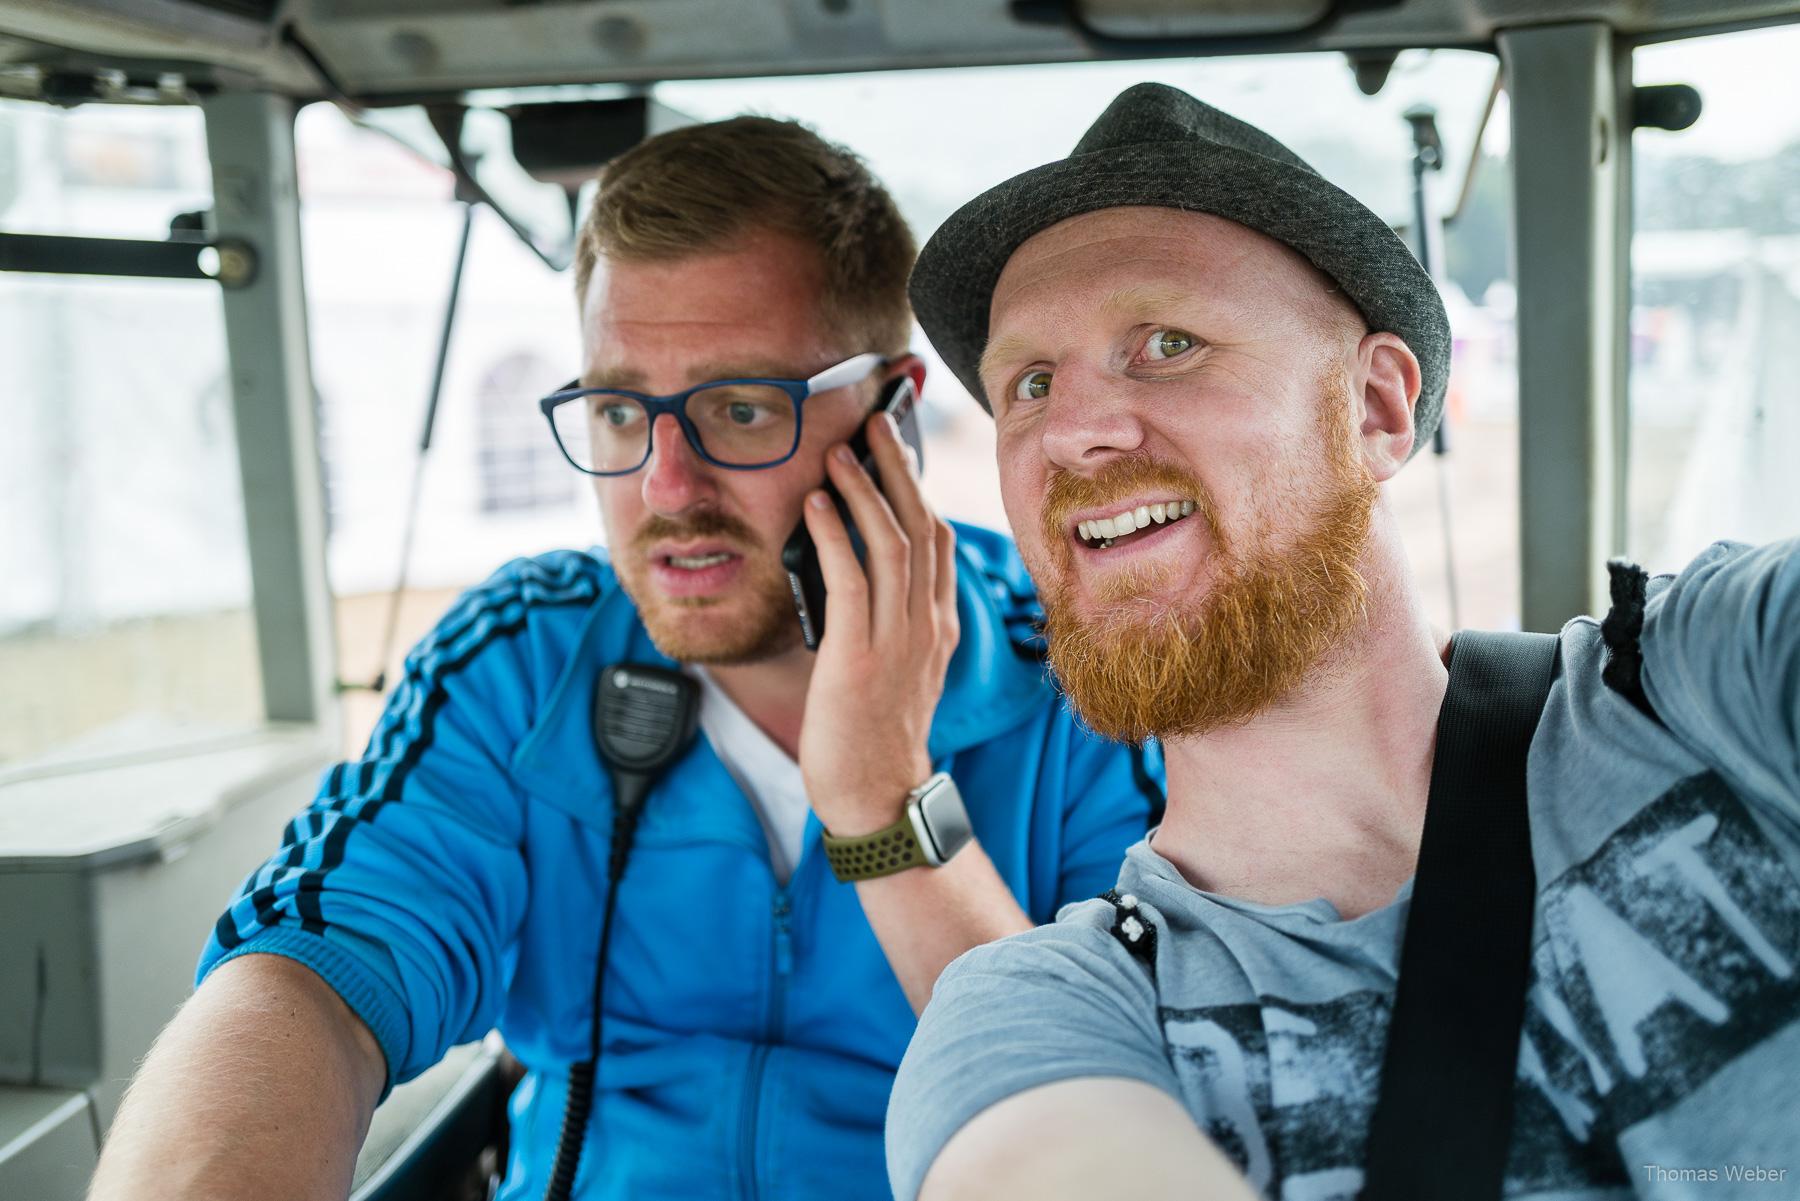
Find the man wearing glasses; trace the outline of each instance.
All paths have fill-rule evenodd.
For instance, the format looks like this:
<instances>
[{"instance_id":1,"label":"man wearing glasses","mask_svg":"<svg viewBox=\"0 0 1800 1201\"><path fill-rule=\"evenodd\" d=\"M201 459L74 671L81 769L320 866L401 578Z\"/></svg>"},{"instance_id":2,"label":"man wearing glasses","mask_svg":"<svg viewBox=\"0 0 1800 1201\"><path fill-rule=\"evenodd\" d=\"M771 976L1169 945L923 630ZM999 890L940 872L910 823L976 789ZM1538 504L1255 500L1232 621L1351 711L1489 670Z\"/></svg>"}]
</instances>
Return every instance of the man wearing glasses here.
<instances>
[{"instance_id":1,"label":"man wearing glasses","mask_svg":"<svg viewBox=\"0 0 1800 1201\"><path fill-rule=\"evenodd\" d=\"M611 785L595 753L593 700L601 666L625 660L682 669L701 683L700 738L647 799L622 885L604 974L603 1031L591 1113L570 1123L582 1154L570 1195L580 1199L886 1197L881 1130L892 1076L940 969L967 948L1032 925L1108 886L1161 796L1140 758L1083 732L1045 682L1035 640L1039 608L1011 545L994 533L944 524L920 496L913 457L885 416L866 420L885 386L922 380L904 288L915 245L892 201L854 156L789 123L746 117L653 138L606 168L576 263L585 355L579 380L538 402L566 458L595 482L608 549L518 560L463 597L414 652L361 761L338 766L220 918L201 960L199 991L157 1045L116 1123L96 1180L95 1197L343 1197L371 1110L388 1089L497 1025L528 1072L511 1100L512 1146L501 1198L546 1196L575 1065L589 1057L612 810ZM802 516L817 545L831 610L820 650L806 650L779 552ZM861 563L821 483L839 489L868 549ZM884 486L839 452L864 427Z\"/></svg>"}]
</instances>

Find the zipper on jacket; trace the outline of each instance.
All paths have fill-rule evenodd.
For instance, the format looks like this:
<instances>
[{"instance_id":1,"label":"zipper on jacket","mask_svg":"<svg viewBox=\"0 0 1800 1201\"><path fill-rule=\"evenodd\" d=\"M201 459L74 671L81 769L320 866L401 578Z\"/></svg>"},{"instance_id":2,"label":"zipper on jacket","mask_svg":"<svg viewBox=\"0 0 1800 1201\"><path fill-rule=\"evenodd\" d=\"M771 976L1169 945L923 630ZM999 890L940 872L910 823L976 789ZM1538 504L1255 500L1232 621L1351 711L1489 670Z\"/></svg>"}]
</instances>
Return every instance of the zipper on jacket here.
<instances>
[{"instance_id":1,"label":"zipper on jacket","mask_svg":"<svg viewBox=\"0 0 1800 1201\"><path fill-rule=\"evenodd\" d=\"M773 988L768 1034L772 1039L779 1036L784 1018L785 992L787 980L793 969L793 953L790 920L792 910L790 897L786 888L776 890L772 904L772 913L774 925L774 962L776 977Z\"/></svg>"},{"instance_id":2,"label":"zipper on jacket","mask_svg":"<svg viewBox=\"0 0 1800 1201\"><path fill-rule=\"evenodd\" d=\"M756 1156L756 1143L758 1127L758 1101L764 1069L769 1049L765 1042L752 1045L750 1058L747 1066L740 1138L740 1173L744 1185L743 1196L753 1201L759 1196Z\"/></svg>"},{"instance_id":3,"label":"zipper on jacket","mask_svg":"<svg viewBox=\"0 0 1800 1201\"><path fill-rule=\"evenodd\" d=\"M771 983L763 1041L754 1047L747 1073L740 1147L741 1176L746 1186L745 1195L752 1200L759 1195L756 1156L756 1143L760 1120L760 1092L763 1074L771 1047L781 1036L785 1018L785 993L793 968L793 953L791 927L792 902L787 886L776 889L771 903L774 976Z\"/></svg>"}]
</instances>

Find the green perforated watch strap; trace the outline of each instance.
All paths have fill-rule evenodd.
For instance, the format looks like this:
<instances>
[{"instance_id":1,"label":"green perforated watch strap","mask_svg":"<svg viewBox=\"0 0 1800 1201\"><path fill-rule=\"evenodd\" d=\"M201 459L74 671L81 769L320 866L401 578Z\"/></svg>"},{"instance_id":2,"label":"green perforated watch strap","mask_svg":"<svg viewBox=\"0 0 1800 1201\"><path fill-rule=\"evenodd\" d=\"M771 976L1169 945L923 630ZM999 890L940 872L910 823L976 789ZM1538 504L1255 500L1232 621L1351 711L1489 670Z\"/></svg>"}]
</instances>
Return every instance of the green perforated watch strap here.
<instances>
[{"instance_id":1,"label":"green perforated watch strap","mask_svg":"<svg viewBox=\"0 0 1800 1201\"><path fill-rule=\"evenodd\" d=\"M844 882L877 878L913 867L927 865L928 861L914 831L910 815L904 814L893 825L866 835L840 838L825 832L822 839L828 860L838 880Z\"/></svg>"}]
</instances>

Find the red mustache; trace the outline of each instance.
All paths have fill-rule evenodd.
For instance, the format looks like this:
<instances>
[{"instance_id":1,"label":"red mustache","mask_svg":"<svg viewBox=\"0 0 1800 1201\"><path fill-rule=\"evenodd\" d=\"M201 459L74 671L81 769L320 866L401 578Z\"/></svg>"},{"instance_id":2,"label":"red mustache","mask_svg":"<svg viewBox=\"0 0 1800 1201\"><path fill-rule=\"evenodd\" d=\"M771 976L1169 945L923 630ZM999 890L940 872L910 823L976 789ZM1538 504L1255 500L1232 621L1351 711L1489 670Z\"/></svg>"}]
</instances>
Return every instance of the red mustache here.
<instances>
[{"instance_id":1,"label":"red mustache","mask_svg":"<svg viewBox=\"0 0 1800 1201\"><path fill-rule=\"evenodd\" d=\"M1117 460L1090 477L1059 469L1048 477L1041 517L1042 533L1047 546L1059 547L1065 544L1071 517L1082 509L1100 507L1117 500L1152 490L1163 490L1196 500L1197 514L1211 529L1216 543L1222 544L1215 511L1210 495L1198 479L1180 467L1139 456Z\"/></svg>"},{"instance_id":2,"label":"red mustache","mask_svg":"<svg viewBox=\"0 0 1800 1201\"><path fill-rule=\"evenodd\" d=\"M714 510L702 510L679 519L653 515L642 524L633 536L632 545L635 550L647 552L658 541L682 541L713 537L733 541L754 549L761 544L753 531L743 520Z\"/></svg>"}]
</instances>

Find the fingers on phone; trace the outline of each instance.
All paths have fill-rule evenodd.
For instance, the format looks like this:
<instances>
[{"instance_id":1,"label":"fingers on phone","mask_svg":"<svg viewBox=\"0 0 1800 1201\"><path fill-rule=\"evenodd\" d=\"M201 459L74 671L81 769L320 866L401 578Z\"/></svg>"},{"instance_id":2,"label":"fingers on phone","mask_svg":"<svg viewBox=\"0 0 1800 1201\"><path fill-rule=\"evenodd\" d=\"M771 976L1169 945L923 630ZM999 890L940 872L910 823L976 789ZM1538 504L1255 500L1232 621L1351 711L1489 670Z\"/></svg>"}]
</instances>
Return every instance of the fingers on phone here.
<instances>
[{"instance_id":1,"label":"fingers on phone","mask_svg":"<svg viewBox=\"0 0 1800 1201\"><path fill-rule=\"evenodd\" d=\"M822 488L808 494L803 509L805 522L814 542L825 587L830 599L830 622L826 635L829 641L834 635L858 641L866 637L868 615L867 580L855 554L843 522L829 496Z\"/></svg>"},{"instance_id":2,"label":"fingers on phone","mask_svg":"<svg viewBox=\"0 0 1800 1201\"><path fill-rule=\"evenodd\" d=\"M872 477L842 448L835 448L829 458L828 472L845 500L867 550L867 570L870 593L870 617L876 631L892 630L906 617L911 571L911 541Z\"/></svg>"},{"instance_id":3,"label":"fingers on phone","mask_svg":"<svg viewBox=\"0 0 1800 1201\"><path fill-rule=\"evenodd\" d=\"M857 610L856 623L861 632L854 641L865 644L871 630L880 631L890 616L893 603L884 601L883 581L892 578L894 561L904 561L905 551L898 525L871 478L845 446L835 446L827 457L827 474L842 498L867 550L864 561L859 562L845 534L841 546L833 547L833 557L839 561L840 578L855 578L855 592L841 596L831 576L826 576L832 623L836 622L841 602L846 600ZM824 565L823 547L820 562Z\"/></svg>"},{"instance_id":4,"label":"fingers on phone","mask_svg":"<svg viewBox=\"0 0 1800 1201\"><path fill-rule=\"evenodd\" d=\"M872 416L868 424L869 441L882 481L882 492L909 544L910 576L907 603L909 612L915 621L929 617L929 609L934 603L938 573L937 532L939 522L926 503L918 483L917 460L912 448L903 440L891 415L883 413Z\"/></svg>"}]
</instances>

